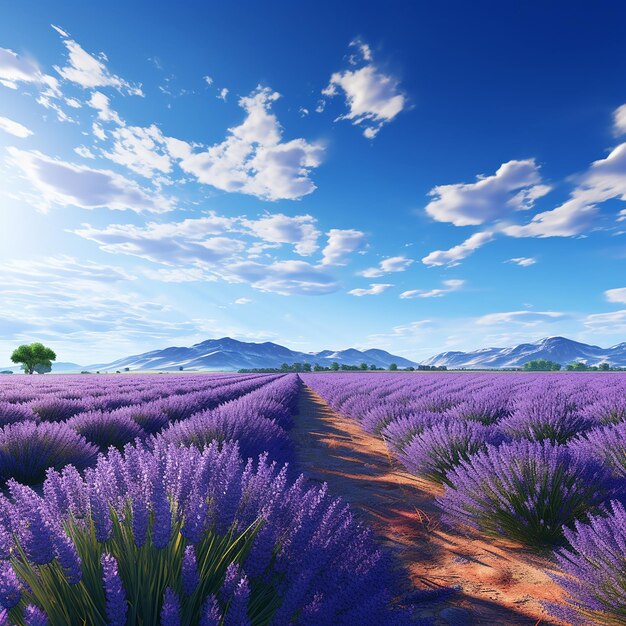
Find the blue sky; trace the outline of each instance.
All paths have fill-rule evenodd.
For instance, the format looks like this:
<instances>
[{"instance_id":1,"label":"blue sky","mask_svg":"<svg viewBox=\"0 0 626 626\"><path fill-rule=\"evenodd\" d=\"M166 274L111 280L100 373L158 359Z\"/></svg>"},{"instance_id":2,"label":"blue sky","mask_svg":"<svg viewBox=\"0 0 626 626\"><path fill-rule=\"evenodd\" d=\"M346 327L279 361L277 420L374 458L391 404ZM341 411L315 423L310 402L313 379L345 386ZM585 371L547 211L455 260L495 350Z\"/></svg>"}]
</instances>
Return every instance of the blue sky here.
<instances>
[{"instance_id":1,"label":"blue sky","mask_svg":"<svg viewBox=\"0 0 626 626\"><path fill-rule=\"evenodd\" d=\"M89 363L174 344L179 345L226 335L249 341L275 341L299 350L377 346L417 360L441 351L513 344L558 334L605 346L626 340L626 50L622 41L626 10L620 3L387 2L378 4L273 2L187 3L182 11L167 2L41 3L25 1L4 10L0 26L0 340L1 362L19 342L41 340L55 348L60 359Z\"/></svg>"}]
</instances>

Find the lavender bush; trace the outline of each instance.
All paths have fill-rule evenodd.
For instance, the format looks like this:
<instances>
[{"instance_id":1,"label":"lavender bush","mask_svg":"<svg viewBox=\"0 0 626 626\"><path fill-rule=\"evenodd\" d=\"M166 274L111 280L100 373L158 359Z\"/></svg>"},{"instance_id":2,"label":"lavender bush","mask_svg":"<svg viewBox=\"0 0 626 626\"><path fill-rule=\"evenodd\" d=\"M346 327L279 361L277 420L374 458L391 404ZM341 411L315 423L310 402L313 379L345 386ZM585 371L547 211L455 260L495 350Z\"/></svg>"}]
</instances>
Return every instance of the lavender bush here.
<instances>
[{"instance_id":1,"label":"lavender bush","mask_svg":"<svg viewBox=\"0 0 626 626\"><path fill-rule=\"evenodd\" d=\"M590 513L597 510L615 494L615 485L607 469L590 457L549 442L520 441L493 446L464 462L447 475L450 484L439 501L448 523L466 524L490 535L507 537L533 547L543 547L563 543L563 527L572 526L575 521L583 519Z\"/></svg>"},{"instance_id":2,"label":"lavender bush","mask_svg":"<svg viewBox=\"0 0 626 626\"><path fill-rule=\"evenodd\" d=\"M138 438L142 438L147 434L132 418L119 411L109 413L100 411L85 412L75 416L67 421L67 425L88 441L104 451L112 446L119 449Z\"/></svg>"},{"instance_id":3,"label":"lavender bush","mask_svg":"<svg viewBox=\"0 0 626 626\"><path fill-rule=\"evenodd\" d=\"M615 477L626 480L626 421L618 424L591 429L578 438L570 442L570 447L585 455L596 458L599 462L611 469Z\"/></svg>"},{"instance_id":4,"label":"lavender bush","mask_svg":"<svg viewBox=\"0 0 626 626\"><path fill-rule=\"evenodd\" d=\"M96 460L98 449L65 424L55 423L17 422L0 429L0 485L12 478L22 483L31 485L41 483L44 479L47 468L59 469L69 464L81 469L93 464Z\"/></svg>"},{"instance_id":5,"label":"lavender bush","mask_svg":"<svg viewBox=\"0 0 626 626\"><path fill-rule=\"evenodd\" d=\"M485 426L477 422L460 422L447 422L430 427L415 436L398 456L400 460L410 472L424 476L439 483L451 484L447 474L462 461L468 461L472 455L486 449L488 443L495 443L500 441L501 437L493 427Z\"/></svg>"},{"instance_id":6,"label":"lavender bush","mask_svg":"<svg viewBox=\"0 0 626 626\"><path fill-rule=\"evenodd\" d=\"M512 416L502 421L501 426L503 430L515 438L536 441L548 440L554 443L564 443L581 432L591 427L592 423L578 408L577 404L564 391L547 387L536 393L519 400Z\"/></svg>"},{"instance_id":7,"label":"lavender bush","mask_svg":"<svg viewBox=\"0 0 626 626\"><path fill-rule=\"evenodd\" d=\"M242 463L236 444L210 445L202 451L161 444L151 451L140 446L127 446L123 455L113 449L81 478L73 467L50 472L41 495L13 481L9 483L10 499L0 495L0 605L6 609L10 624L28 625L31 613L47 616L51 624L169 624L285 624L295 622L305 624L405 623L403 616L388 609L391 575L386 557L375 547L371 535L356 522L346 506L329 498L325 489L306 489L302 478L290 485L285 471L263 459Z\"/></svg>"},{"instance_id":8,"label":"lavender bush","mask_svg":"<svg viewBox=\"0 0 626 626\"><path fill-rule=\"evenodd\" d=\"M565 529L565 535L570 547L560 549L555 556L565 575L556 578L568 594L566 606L550 604L546 606L555 616L573 624L603 624L612 625L626 623L626 511L621 503L612 501L610 514L601 516L591 515L588 523L576 523L574 529Z\"/></svg>"}]
</instances>

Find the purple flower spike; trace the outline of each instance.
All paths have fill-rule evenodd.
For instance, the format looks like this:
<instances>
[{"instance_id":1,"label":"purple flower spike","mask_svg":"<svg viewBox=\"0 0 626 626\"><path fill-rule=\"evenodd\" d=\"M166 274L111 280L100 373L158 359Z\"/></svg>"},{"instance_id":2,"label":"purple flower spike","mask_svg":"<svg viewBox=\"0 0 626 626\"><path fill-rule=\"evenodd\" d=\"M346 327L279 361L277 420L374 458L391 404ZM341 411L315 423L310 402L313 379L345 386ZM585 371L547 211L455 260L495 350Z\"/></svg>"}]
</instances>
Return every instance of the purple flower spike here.
<instances>
[{"instance_id":1,"label":"purple flower spike","mask_svg":"<svg viewBox=\"0 0 626 626\"><path fill-rule=\"evenodd\" d=\"M24 611L24 620L26 626L48 626L48 619L45 613L40 608L36 606L31 604L26 607Z\"/></svg>"},{"instance_id":2,"label":"purple flower spike","mask_svg":"<svg viewBox=\"0 0 626 626\"><path fill-rule=\"evenodd\" d=\"M8 610L12 608L18 604L21 598L20 583L11 565L7 560L0 563L0 606Z\"/></svg>"},{"instance_id":3,"label":"purple flower spike","mask_svg":"<svg viewBox=\"0 0 626 626\"><path fill-rule=\"evenodd\" d=\"M182 564L182 576L183 592L186 596L190 596L196 589L199 583L199 576L196 558L193 546L187 546L184 552Z\"/></svg>"},{"instance_id":4,"label":"purple flower spike","mask_svg":"<svg viewBox=\"0 0 626 626\"><path fill-rule=\"evenodd\" d=\"M222 619L222 615L216 597L212 594L207 599L202 609L202 613L199 626L219 626Z\"/></svg>"},{"instance_id":5,"label":"purple flower spike","mask_svg":"<svg viewBox=\"0 0 626 626\"><path fill-rule=\"evenodd\" d=\"M171 588L169 586L165 592L164 601L161 612L160 619L160 626L180 626L181 623L180 618L180 604L178 598Z\"/></svg>"},{"instance_id":6,"label":"purple flower spike","mask_svg":"<svg viewBox=\"0 0 626 626\"><path fill-rule=\"evenodd\" d=\"M118 564L115 558L107 554L103 554L101 560L103 571L103 580L106 598L106 611L110 626L125 626L126 622L126 616L128 607L125 594L118 570Z\"/></svg>"}]
</instances>

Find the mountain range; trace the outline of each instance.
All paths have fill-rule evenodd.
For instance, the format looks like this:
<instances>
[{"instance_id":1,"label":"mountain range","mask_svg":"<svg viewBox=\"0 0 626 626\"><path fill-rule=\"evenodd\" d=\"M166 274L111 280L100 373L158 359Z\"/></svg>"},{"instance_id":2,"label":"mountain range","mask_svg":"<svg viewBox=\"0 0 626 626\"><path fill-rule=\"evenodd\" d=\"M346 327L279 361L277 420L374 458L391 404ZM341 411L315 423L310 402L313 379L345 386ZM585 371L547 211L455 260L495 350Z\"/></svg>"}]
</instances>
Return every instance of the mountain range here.
<instances>
[{"instance_id":1,"label":"mountain range","mask_svg":"<svg viewBox=\"0 0 626 626\"><path fill-rule=\"evenodd\" d=\"M327 350L311 353L296 351L272 342L258 343L243 342L227 337L219 339L210 339L188 347L170 347L124 358L108 363L91 365L81 369L104 371L120 370L128 367L131 371L142 370L177 371L182 367L186 370L221 371L233 371L244 369L280 367L284 363L305 362L327 366L334 362L349 365L359 365L363 362L387 369L391 363L396 363L400 369L418 364L402 357L393 355L383 350L371 349L362 351L352 348L339 351Z\"/></svg>"},{"instance_id":2,"label":"mountain range","mask_svg":"<svg viewBox=\"0 0 626 626\"><path fill-rule=\"evenodd\" d=\"M279 367L284 363L306 362L330 367L333 362L349 365L357 365L364 363L387 369L391 363L396 363L399 368L418 367L415 362L379 349L358 350L353 348L338 351L326 350L310 353L293 350L272 342L258 343L244 342L225 337L220 339L210 339L188 347L170 347L127 357L108 363L102 363L85 366L74 363L62 362L52 364L54 373L78 372L83 370L96 371L115 371L127 368L131 371L177 371L182 367L184 371L235 371L241 369L268 368ZM424 360L420 365L445 366L449 369L495 369L521 367L530 360L545 359L557 362L564 366L574 361L579 361L592 366L606 361L613 366L626 367L626 342L607 348L581 343L562 337L549 337L533 343L526 343L504 348L489 347L470 352L452 351L444 352ZM19 367L14 365L5 369L19 371Z\"/></svg>"},{"instance_id":3,"label":"mountain range","mask_svg":"<svg viewBox=\"0 0 626 626\"><path fill-rule=\"evenodd\" d=\"M559 363L564 366L575 361L579 361L591 366L606 362L613 366L622 367L626 366L626 342L607 348L578 342L562 337L548 337L533 343L524 343L513 347L501 348L490 347L468 352L454 351L444 352L429 358L422 362L423 365L445 366L449 369L491 369L520 367L530 360L545 359Z\"/></svg>"}]
</instances>

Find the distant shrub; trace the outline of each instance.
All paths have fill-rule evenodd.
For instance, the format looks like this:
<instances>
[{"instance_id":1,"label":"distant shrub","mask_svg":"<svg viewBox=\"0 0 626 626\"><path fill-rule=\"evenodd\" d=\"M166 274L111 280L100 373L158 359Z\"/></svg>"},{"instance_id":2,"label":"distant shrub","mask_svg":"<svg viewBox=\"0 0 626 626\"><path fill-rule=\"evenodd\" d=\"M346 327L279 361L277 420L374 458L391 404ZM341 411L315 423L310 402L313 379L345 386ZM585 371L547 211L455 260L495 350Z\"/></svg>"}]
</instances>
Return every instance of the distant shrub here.
<instances>
[{"instance_id":1,"label":"distant shrub","mask_svg":"<svg viewBox=\"0 0 626 626\"><path fill-rule=\"evenodd\" d=\"M488 443L495 443L501 440L500 435L492 428L473 421L461 422L457 421L438 424L424 430L413 438L398 457L410 472L424 476L439 483L451 484L447 476L461 461L466 461L475 454L486 449Z\"/></svg>"},{"instance_id":2,"label":"distant shrub","mask_svg":"<svg viewBox=\"0 0 626 626\"><path fill-rule=\"evenodd\" d=\"M585 407L584 414L595 421L601 424L616 424L622 422L626 422L626 389L621 389L607 390L597 401Z\"/></svg>"},{"instance_id":3,"label":"distant shrub","mask_svg":"<svg viewBox=\"0 0 626 626\"><path fill-rule=\"evenodd\" d=\"M67 425L81 435L89 442L97 446L104 451L111 446L120 449L137 438L143 438L147 433L131 418L119 412L110 412L92 411L79 414L68 420Z\"/></svg>"},{"instance_id":4,"label":"distant shrub","mask_svg":"<svg viewBox=\"0 0 626 626\"><path fill-rule=\"evenodd\" d=\"M126 416L133 420L148 434L154 434L159 432L168 425L169 421L168 416L163 411L158 400L137 405L129 406L118 409L114 413Z\"/></svg>"},{"instance_id":5,"label":"distant shrub","mask_svg":"<svg viewBox=\"0 0 626 626\"><path fill-rule=\"evenodd\" d=\"M486 425L493 424L506 417L511 414L509 397L503 393L496 393L496 389L477 394L475 397L471 397L448 410L446 413L451 419L460 419L476 421Z\"/></svg>"},{"instance_id":6,"label":"distant shrub","mask_svg":"<svg viewBox=\"0 0 626 626\"><path fill-rule=\"evenodd\" d=\"M626 480L626 422L620 422L619 424L595 428L588 431L578 438L570 442L570 447L596 459L603 464L610 467L616 477Z\"/></svg>"},{"instance_id":7,"label":"distant shrub","mask_svg":"<svg viewBox=\"0 0 626 626\"><path fill-rule=\"evenodd\" d=\"M59 469L71 463L80 470L94 463L97 457L98 449L73 430L63 423L48 423L20 422L3 427L0 431L0 484L12 478L24 484L39 484L44 480L47 468Z\"/></svg>"},{"instance_id":8,"label":"distant shrub","mask_svg":"<svg viewBox=\"0 0 626 626\"><path fill-rule=\"evenodd\" d=\"M555 577L568 594L565 605L547 604L548 610L557 617L569 623L592 625L599 624L614 625L626 623L626 511L620 502L612 501L609 515L591 515L588 523L577 522L574 529L565 529L564 534L570 546L556 552L556 559L565 575Z\"/></svg>"},{"instance_id":9,"label":"distant shrub","mask_svg":"<svg viewBox=\"0 0 626 626\"><path fill-rule=\"evenodd\" d=\"M65 421L77 414L87 410L84 403L78 400L73 400L52 396L48 396L31 402L31 408L41 421L54 422L60 422Z\"/></svg>"},{"instance_id":10,"label":"distant shrub","mask_svg":"<svg viewBox=\"0 0 626 626\"><path fill-rule=\"evenodd\" d=\"M592 426L593 422L579 410L577 405L569 395L563 391L551 388L546 388L527 397L523 397L516 405L514 413L499 424L503 430L512 437L518 439L528 439L534 441L548 440L554 443L564 443L581 432L586 430Z\"/></svg>"},{"instance_id":11,"label":"distant shrub","mask_svg":"<svg viewBox=\"0 0 626 626\"><path fill-rule=\"evenodd\" d=\"M213 442L220 444L227 442L238 442L242 457L247 458L254 458L267 451L271 458L283 462L292 459L293 445L286 431L271 420L261 416L247 413L240 413L227 405L214 410L199 414L188 420L180 421L171 425L159 437L169 443L187 446L194 446L201 450Z\"/></svg>"},{"instance_id":12,"label":"distant shrub","mask_svg":"<svg viewBox=\"0 0 626 626\"><path fill-rule=\"evenodd\" d=\"M37 421L37 415L33 412L31 407L27 404L4 402L6 401L0 401L0 427L16 422L27 421Z\"/></svg>"},{"instance_id":13,"label":"distant shrub","mask_svg":"<svg viewBox=\"0 0 626 626\"><path fill-rule=\"evenodd\" d=\"M396 453L402 452L412 439L427 428L447 421L443 414L434 412L429 412L425 411L398 418L382 429L381 433Z\"/></svg>"},{"instance_id":14,"label":"distant shrub","mask_svg":"<svg viewBox=\"0 0 626 626\"><path fill-rule=\"evenodd\" d=\"M498 447L491 446L461 464L447 476L450 485L439 500L447 521L466 524L494 536L505 536L534 548L560 544L563 540L563 527L571 526L575 521L583 519L615 495L615 484L608 470L589 456L546 441L540 442L520 441L502 444Z\"/></svg>"}]
</instances>

